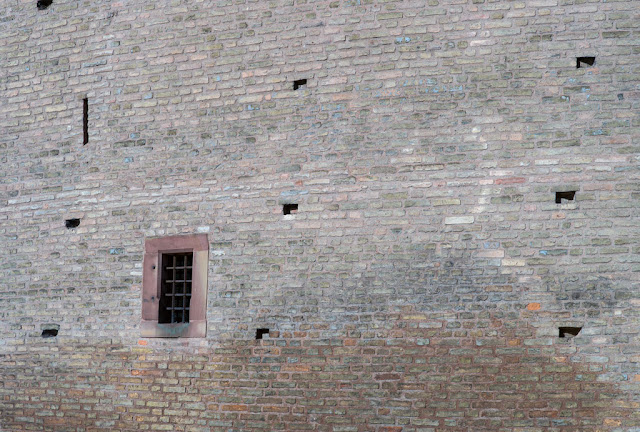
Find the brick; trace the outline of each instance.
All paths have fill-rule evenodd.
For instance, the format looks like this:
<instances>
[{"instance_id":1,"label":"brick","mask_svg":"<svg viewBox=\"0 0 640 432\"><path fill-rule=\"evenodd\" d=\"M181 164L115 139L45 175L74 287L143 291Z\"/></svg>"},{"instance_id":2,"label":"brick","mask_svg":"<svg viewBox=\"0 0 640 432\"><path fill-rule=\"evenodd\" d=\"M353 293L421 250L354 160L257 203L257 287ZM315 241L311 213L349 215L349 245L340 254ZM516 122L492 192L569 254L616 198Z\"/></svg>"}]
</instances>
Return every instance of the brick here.
<instances>
[{"instance_id":1,"label":"brick","mask_svg":"<svg viewBox=\"0 0 640 432\"><path fill-rule=\"evenodd\" d=\"M472 216L460 216L456 217L449 217L445 218L445 224L447 225L460 224L469 224L474 223L474 217Z\"/></svg>"}]
</instances>

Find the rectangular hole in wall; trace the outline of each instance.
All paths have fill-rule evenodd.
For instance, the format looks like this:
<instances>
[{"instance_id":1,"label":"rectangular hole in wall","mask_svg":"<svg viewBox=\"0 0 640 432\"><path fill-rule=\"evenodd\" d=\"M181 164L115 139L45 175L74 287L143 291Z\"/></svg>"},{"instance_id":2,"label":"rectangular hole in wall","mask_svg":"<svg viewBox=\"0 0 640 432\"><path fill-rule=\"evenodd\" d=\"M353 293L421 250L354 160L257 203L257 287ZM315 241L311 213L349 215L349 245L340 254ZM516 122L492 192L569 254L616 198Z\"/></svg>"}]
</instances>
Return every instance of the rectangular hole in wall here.
<instances>
[{"instance_id":1,"label":"rectangular hole in wall","mask_svg":"<svg viewBox=\"0 0 640 432\"><path fill-rule=\"evenodd\" d=\"M293 89L294 91L299 89L302 88L306 87L307 83L307 79L302 79L298 80L295 80L293 83Z\"/></svg>"},{"instance_id":2,"label":"rectangular hole in wall","mask_svg":"<svg viewBox=\"0 0 640 432\"><path fill-rule=\"evenodd\" d=\"M567 191L563 192L556 192L555 202L558 204L562 204L563 200L569 201L573 201L575 198L576 191Z\"/></svg>"},{"instance_id":3,"label":"rectangular hole in wall","mask_svg":"<svg viewBox=\"0 0 640 432\"><path fill-rule=\"evenodd\" d=\"M37 9L40 10L44 10L46 9L52 4L53 0L38 0L37 3Z\"/></svg>"},{"instance_id":4,"label":"rectangular hole in wall","mask_svg":"<svg viewBox=\"0 0 640 432\"><path fill-rule=\"evenodd\" d=\"M58 333L58 329L52 329L46 329L42 330L41 337L43 338L47 338L56 337Z\"/></svg>"},{"instance_id":5,"label":"rectangular hole in wall","mask_svg":"<svg viewBox=\"0 0 640 432\"><path fill-rule=\"evenodd\" d=\"M572 338L578 335L582 329L582 327L559 327L559 337L562 338Z\"/></svg>"},{"instance_id":6,"label":"rectangular hole in wall","mask_svg":"<svg viewBox=\"0 0 640 432\"><path fill-rule=\"evenodd\" d=\"M298 209L298 204L284 204L283 207L283 214L286 215L293 214L297 213Z\"/></svg>"},{"instance_id":7,"label":"rectangular hole in wall","mask_svg":"<svg viewBox=\"0 0 640 432\"><path fill-rule=\"evenodd\" d=\"M595 57L577 57L577 68L584 68L595 65Z\"/></svg>"},{"instance_id":8,"label":"rectangular hole in wall","mask_svg":"<svg viewBox=\"0 0 640 432\"><path fill-rule=\"evenodd\" d=\"M68 219L66 220L65 221L65 227L69 229L78 227L80 224L80 219Z\"/></svg>"},{"instance_id":9,"label":"rectangular hole in wall","mask_svg":"<svg viewBox=\"0 0 640 432\"><path fill-rule=\"evenodd\" d=\"M83 101L83 145L87 144L89 142L88 125L88 98L84 98Z\"/></svg>"},{"instance_id":10,"label":"rectangular hole in wall","mask_svg":"<svg viewBox=\"0 0 640 432\"><path fill-rule=\"evenodd\" d=\"M266 333L267 336L269 333L269 329L267 328L260 328L256 329L256 334L255 339L258 340L263 339L263 337Z\"/></svg>"}]
</instances>

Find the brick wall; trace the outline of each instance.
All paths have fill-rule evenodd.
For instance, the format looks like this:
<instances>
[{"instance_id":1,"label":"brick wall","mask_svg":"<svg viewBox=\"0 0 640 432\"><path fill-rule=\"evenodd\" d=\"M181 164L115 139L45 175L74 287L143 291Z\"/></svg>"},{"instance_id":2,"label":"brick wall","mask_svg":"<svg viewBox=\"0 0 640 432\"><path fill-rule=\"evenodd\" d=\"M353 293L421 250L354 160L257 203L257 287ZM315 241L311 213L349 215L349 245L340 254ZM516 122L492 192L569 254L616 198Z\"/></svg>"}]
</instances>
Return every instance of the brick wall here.
<instances>
[{"instance_id":1,"label":"brick wall","mask_svg":"<svg viewBox=\"0 0 640 432\"><path fill-rule=\"evenodd\" d=\"M0 428L9 431L286 431L360 432L501 431L640 431L640 229L638 210L640 195L640 1L339 0L93 1L56 0L45 10L37 10L35 0L3 0L0 17ZM210 243L206 339L140 338L142 267L145 239L159 236L207 232ZM83 146L83 101L88 98L89 143ZM578 336L559 338L559 327L583 327ZM575 200L555 202L556 192L576 191ZM577 57L595 56L595 64L577 68ZM283 216L284 203L298 203L297 214ZM57 337L42 338L42 330L58 328ZM81 219L78 228L65 228L65 219ZM256 328L269 328L270 334L256 341ZM307 79L307 85L293 91L293 80Z\"/></svg>"}]
</instances>

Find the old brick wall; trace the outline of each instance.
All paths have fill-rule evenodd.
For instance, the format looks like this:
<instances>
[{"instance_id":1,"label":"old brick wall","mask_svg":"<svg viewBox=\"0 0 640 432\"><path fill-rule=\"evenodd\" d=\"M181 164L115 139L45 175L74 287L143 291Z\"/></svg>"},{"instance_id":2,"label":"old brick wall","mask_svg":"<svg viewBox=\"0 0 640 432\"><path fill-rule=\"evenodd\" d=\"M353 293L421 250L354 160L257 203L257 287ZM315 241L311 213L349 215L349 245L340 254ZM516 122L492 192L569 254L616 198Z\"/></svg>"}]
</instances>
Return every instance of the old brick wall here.
<instances>
[{"instance_id":1,"label":"old brick wall","mask_svg":"<svg viewBox=\"0 0 640 432\"><path fill-rule=\"evenodd\" d=\"M1 0L0 21L0 429L8 431L286 431L360 432L499 431L640 431L640 223L640 1L506 0L289 0L55 1L47 10L37 10L35 0ZM210 246L206 339L140 339L142 260L146 237L208 232ZM83 145L83 98L89 101L89 144ZM559 326L583 327L575 338L559 338ZM576 191L575 201L554 202L557 191ZM299 203L298 214L283 217L282 203ZM594 66L575 68L579 56L596 56ZM58 337L41 338L42 329L59 324ZM257 327L272 330L262 341L254 338ZM77 229L64 227L70 217L82 220ZM293 92L293 80L307 79L307 85Z\"/></svg>"}]
</instances>

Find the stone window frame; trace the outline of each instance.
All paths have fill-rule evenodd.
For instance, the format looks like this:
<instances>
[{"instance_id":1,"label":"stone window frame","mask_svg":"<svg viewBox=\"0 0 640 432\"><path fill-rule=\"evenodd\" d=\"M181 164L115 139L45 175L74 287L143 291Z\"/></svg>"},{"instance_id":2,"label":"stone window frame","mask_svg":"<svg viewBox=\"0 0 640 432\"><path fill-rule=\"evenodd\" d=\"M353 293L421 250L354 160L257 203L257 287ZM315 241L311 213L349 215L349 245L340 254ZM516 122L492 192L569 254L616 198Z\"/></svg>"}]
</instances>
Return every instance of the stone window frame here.
<instances>
[{"instance_id":1,"label":"stone window frame","mask_svg":"<svg viewBox=\"0 0 640 432\"><path fill-rule=\"evenodd\" d=\"M141 336L151 338L199 338L206 337L207 324L206 319L206 311L208 284L208 270L209 244L207 234L193 234L191 235L177 235L146 239L143 266ZM192 293L190 302L189 323L182 323L166 324L158 322L161 289L160 262L162 254L177 253L182 252L193 252L192 283Z\"/></svg>"}]
</instances>

